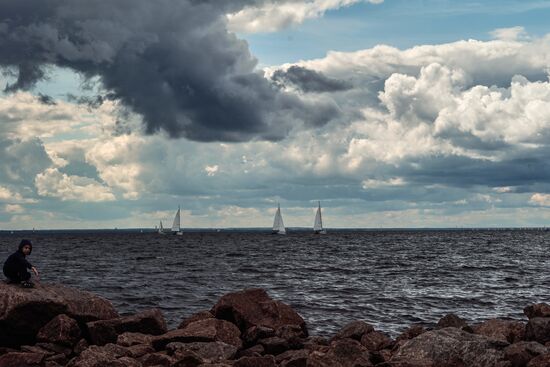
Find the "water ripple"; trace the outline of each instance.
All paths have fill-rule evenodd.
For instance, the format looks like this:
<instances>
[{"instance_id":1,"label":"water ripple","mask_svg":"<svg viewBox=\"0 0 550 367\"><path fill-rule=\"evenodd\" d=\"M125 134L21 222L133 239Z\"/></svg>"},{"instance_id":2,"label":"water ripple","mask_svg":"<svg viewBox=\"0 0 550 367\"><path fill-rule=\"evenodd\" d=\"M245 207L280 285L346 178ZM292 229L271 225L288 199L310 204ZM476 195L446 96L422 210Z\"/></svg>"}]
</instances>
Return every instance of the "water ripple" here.
<instances>
[{"instance_id":1,"label":"water ripple","mask_svg":"<svg viewBox=\"0 0 550 367\"><path fill-rule=\"evenodd\" d=\"M433 325L441 316L452 312L474 323L492 317L524 318L521 310L530 302L549 301L550 276L546 271L550 264L550 238L545 232L527 231L366 231L362 232L333 232L321 237L305 233L292 233L285 237L254 233L189 233L179 237L150 234L106 234L90 233L41 235L32 239L35 245L31 260L41 271L43 281L62 283L91 291L110 299L123 315L157 306L162 310L170 326L175 327L184 317L209 308L225 293L251 287L265 287L272 297L288 303L304 317L313 334L329 335L351 320L364 320L393 335L414 323ZM4 259L16 246L13 237L0 237L0 254Z\"/></svg>"}]
</instances>

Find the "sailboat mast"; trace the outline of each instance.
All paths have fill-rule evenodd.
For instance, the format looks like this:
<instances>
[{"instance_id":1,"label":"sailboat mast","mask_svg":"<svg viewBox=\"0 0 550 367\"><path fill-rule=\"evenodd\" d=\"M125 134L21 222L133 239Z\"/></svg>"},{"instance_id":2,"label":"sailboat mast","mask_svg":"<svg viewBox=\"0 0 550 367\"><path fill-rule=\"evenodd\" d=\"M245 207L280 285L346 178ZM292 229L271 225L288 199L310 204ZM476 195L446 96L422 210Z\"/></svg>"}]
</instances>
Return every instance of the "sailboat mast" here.
<instances>
[{"instance_id":1,"label":"sailboat mast","mask_svg":"<svg viewBox=\"0 0 550 367\"><path fill-rule=\"evenodd\" d=\"M322 216L321 212L320 201L318 201L318 206L319 216L321 227L322 229Z\"/></svg>"}]
</instances>

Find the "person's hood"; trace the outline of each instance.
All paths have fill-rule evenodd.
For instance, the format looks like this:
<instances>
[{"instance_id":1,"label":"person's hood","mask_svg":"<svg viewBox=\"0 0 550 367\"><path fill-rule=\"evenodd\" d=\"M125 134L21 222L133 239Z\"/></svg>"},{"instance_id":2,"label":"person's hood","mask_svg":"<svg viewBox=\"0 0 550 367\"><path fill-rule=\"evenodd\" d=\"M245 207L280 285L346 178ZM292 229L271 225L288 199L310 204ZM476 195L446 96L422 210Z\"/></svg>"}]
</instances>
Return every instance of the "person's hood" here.
<instances>
[{"instance_id":1,"label":"person's hood","mask_svg":"<svg viewBox=\"0 0 550 367\"><path fill-rule=\"evenodd\" d=\"M32 244L30 240L23 239L20 243L18 249L19 252L23 253L22 250L25 245L29 245L30 247L30 249L29 256L32 252Z\"/></svg>"}]
</instances>

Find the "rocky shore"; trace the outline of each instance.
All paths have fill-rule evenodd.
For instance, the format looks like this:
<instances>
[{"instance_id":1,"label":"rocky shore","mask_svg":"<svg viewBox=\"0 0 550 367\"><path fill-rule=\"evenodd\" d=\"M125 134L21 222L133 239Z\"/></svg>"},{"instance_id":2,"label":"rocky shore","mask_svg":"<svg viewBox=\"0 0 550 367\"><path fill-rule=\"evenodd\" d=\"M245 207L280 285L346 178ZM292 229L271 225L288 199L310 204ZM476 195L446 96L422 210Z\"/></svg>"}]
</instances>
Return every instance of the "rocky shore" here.
<instances>
[{"instance_id":1,"label":"rocky shore","mask_svg":"<svg viewBox=\"0 0 550 367\"><path fill-rule=\"evenodd\" d=\"M362 321L351 322L333 336L309 336L306 323L290 306L271 298L263 289L249 289L224 295L212 308L183 318L177 329L168 330L162 313L156 308L128 316L120 317L109 301L90 293L58 285L39 284L33 289L26 289L0 282L0 367L213 367L487 367L535 367L550 366L550 306L545 304L528 305L524 310L527 319L523 321L494 319L478 324L471 324L452 314L443 317L432 330L415 324L394 339Z\"/></svg>"}]
</instances>

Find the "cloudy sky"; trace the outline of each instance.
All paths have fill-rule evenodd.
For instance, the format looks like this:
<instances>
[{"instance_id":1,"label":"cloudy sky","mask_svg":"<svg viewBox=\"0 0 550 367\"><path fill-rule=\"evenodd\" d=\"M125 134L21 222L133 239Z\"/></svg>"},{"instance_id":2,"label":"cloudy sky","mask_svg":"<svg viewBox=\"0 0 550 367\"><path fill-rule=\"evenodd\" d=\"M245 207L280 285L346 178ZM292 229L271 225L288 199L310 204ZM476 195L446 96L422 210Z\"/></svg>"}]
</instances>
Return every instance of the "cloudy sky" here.
<instances>
[{"instance_id":1,"label":"cloudy sky","mask_svg":"<svg viewBox=\"0 0 550 367\"><path fill-rule=\"evenodd\" d=\"M550 222L550 2L539 0L136 0L3 0L0 9L0 229L152 227L160 220L169 225L179 204L182 208L182 227L269 227L278 202L287 226L312 227L316 202L321 200L326 227L438 227L545 226Z\"/></svg>"}]
</instances>

